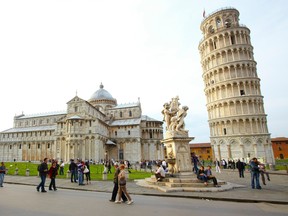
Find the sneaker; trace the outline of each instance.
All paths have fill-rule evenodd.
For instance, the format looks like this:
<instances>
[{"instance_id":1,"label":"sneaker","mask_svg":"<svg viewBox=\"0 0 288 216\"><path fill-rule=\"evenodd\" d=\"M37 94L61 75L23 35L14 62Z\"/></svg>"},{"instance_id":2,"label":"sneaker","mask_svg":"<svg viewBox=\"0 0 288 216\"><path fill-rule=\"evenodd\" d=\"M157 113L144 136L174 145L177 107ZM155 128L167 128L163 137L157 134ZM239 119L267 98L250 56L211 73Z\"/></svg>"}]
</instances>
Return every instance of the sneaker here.
<instances>
[{"instance_id":1,"label":"sneaker","mask_svg":"<svg viewBox=\"0 0 288 216\"><path fill-rule=\"evenodd\" d=\"M111 202L115 202L115 200L110 199L109 201Z\"/></svg>"},{"instance_id":2,"label":"sneaker","mask_svg":"<svg viewBox=\"0 0 288 216\"><path fill-rule=\"evenodd\" d=\"M121 201L115 201L116 204L121 204Z\"/></svg>"},{"instance_id":3,"label":"sneaker","mask_svg":"<svg viewBox=\"0 0 288 216\"><path fill-rule=\"evenodd\" d=\"M132 200L131 200L126 203L129 205L130 205L135 202Z\"/></svg>"},{"instance_id":4,"label":"sneaker","mask_svg":"<svg viewBox=\"0 0 288 216\"><path fill-rule=\"evenodd\" d=\"M39 188L37 187L36 188L36 189L39 193Z\"/></svg>"}]
</instances>

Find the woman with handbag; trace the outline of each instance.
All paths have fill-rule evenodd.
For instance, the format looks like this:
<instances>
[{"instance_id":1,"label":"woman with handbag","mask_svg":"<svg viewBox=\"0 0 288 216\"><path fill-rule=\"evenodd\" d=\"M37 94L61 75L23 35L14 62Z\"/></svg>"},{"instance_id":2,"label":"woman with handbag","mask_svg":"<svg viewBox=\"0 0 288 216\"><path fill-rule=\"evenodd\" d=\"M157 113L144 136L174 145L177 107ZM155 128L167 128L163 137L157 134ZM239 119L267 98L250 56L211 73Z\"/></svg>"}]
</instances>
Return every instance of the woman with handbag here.
<instances>
[{"instance_id":1,"label":"woman with handbag","mask_svg":"<svg viewBox=\"0 0 288 216\"><path fill-rule=\"evenodd\" d=\"M86 161L84 166L84 170L83 173L84 173L86 177L86 181L88 185L90 183L91 185L91 181L90 170L89 161Z\"/></svg>"},{"instance_id":2,"label":"woman with handbag","mask_svg":"<svg viewBox=\"0 0 288 216\"><path fill-rule=\"evenodd\" d=\"M120 204L121 202L122 193L124 193L126 196L128 200L127 204L129 205L133 203L134 202L131 198L127 191L126 186L125 168L125 167L124 163L123 165L122 163L119 168L120 168L120 172L118 176L118 185L119 183L118 192L118 200L114 202Z\"/></svg>"}]
</instances>

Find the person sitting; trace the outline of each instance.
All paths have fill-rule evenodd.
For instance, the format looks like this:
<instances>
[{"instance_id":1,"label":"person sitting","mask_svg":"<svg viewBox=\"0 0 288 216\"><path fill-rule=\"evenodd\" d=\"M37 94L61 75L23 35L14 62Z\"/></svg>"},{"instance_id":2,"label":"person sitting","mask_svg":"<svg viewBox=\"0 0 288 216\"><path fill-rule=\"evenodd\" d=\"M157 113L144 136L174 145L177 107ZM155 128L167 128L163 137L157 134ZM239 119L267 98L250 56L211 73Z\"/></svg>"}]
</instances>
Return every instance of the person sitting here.
<instances>
[{"instance_id":1,"label":"person sitting","mask_svg":"<svg viewBox=\"0 0 288 216\"><path fill-rule=\"evenodd\" d=\"M207 186L208 184L208 179L204 169L204 166L200 166L200 168L197 173L197 178L202 181L204 181L204 185Z\"/></svg>"},{"instance_id":2,"label":"person sitting","mask_svg":"<svg viewBox=\"0 0 288 216\"><path fill-rule=\"evenodd\" d=\"M157 169L155 173L155 175L157 182L160 181L165 178L165 172L163 168L160 164L157 164Z\"/></svg>"},{"instance_id":3,"label":"person sitting","mask_svg":"<svg viewBox=\"0 0 288 216\"><path fill-rule=\"evenodd\" d=\"M210 164L209 167L208 165L206 171L205 169L205 173L206 175L208 180L212 179L211 180L213 181L214 187L222 187L219 185L218 184L216 177L212 175L212 172Z\"/></svg>"}]
</instances>

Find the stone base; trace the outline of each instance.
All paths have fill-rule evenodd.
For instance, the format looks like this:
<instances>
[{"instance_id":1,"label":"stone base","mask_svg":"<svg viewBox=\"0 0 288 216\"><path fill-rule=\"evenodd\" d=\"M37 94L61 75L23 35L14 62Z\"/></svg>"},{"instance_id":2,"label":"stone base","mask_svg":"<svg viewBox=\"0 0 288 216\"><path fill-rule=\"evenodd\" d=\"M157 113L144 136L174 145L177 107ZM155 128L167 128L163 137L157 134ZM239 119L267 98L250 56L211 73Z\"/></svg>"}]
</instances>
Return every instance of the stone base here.
<instances>
[{"instance_id":1,"label":"stone base","mask_svg":"<svg viewBox=\"0 0 288 216\"><path fill-rule=\"evenodd\" d=\"M222 187L214 187L213 182L209 181L207 186L200 180L197 179L194 173L194 176L188 173L182 173L184 174L180 174L180 176L176 177L168 177L159 182L157 182L155 176L151 176L150 178L146 178L145 180L139 180L137 181L137 185L148 188L151 188L159 190L165 192L181 192L179 191L186 192L215 192L231 190L231 189L236 188L242 187L244 186L229 183L219 180L218 179L218 184Z\"/></svg>"}]
</instances>

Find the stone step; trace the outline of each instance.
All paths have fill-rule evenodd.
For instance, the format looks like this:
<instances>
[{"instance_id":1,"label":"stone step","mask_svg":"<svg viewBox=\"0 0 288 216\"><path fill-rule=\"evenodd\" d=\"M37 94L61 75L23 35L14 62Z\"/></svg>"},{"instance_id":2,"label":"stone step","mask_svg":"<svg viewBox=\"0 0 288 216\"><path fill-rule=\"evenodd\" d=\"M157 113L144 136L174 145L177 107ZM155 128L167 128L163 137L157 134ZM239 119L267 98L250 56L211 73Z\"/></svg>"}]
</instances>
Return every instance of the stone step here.
<instances>
[{"instance_id":1,"label":"stone step","mask_svg":"<svg viewBox=\"0 0 288 216\"><path fill-rule=\"evenodd\" d=\"M209 180L208 184L207 186L200 180L196 178L192 178L188 179L188 178L183 179L175 178L166 178L162 179L162 181L157 182L155 177L150 177L152 178L146 178L145 181L149 184L151 185L164 186L171 188L181 188L186 187L184 188L194 187L192 188L197 187L201 188L203 187L214 187L212 180ZM222 185L226 184L226 183L222 181L218 181L219 186L220 185Z\"/></svg>"}]
</instances>

